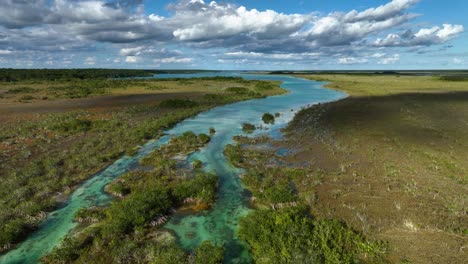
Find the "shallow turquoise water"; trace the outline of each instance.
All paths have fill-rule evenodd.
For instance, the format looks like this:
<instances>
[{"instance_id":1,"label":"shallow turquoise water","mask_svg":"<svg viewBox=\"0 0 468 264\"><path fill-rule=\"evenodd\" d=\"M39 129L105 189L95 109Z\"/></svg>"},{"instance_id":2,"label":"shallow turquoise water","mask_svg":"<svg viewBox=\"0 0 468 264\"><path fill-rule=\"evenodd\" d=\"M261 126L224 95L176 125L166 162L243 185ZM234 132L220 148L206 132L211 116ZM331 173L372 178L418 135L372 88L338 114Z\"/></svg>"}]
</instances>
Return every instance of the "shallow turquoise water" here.
<instances>
[{"instance_id":1,"label":"shallow turquoise water","mask_svg":"<svg viewBox=\"0 0 468 264\"><path fill-rule=\"evenodd\" d=\"M204 162L206 170L216 173L220 179L220 186L217 201L211 210L205 212L189 215L175 215L164 227L174 232L178 238L180 245L186 249L196 248L202 241L209 240L219 244L224 244L226 249L226 262L231 263L249 263L250 259L246 245L237 239L236 234L238 219L249 212L245 192L241 185L239 177L240 171L229 164L223 155L223 150L226 144L232 143L232 136L244 133L240 130L242 123L247 122L260 125L262 113L269 112L282 114L276 120L274 125L268 126L268 130L257 131L256 133L268 133L274 137L281 137L279 129L285 126L300 108L312 104L337 100L346 97L344 93L322 88L323 83L287 76L257 75L221 72L220 73L182 74L159 75L155 78L185 78L211 76L240 76L246 79L278 80L283 82L282 87L290 91L288 94L246 101L218 107L181 122L177 126L165 132L169 135L165 136L156 141L150 141L133 157L124 156L102 171L95 175L74 192L64 207L50 214L37 231L15 249L0 257L0 263L37 263L39 258L51 250L75 225L72 220L74 214L79 208L107 204L112 198L103 191L104 186L120 175L133 168L138 164L138 160L169 140L170 135L177 135L187 131L192 131L196 133L208 133L209 127L214 127L216 132L211 141L205 148L191 155L188 159L199 159Z\"/></svg>"}]
</instances>

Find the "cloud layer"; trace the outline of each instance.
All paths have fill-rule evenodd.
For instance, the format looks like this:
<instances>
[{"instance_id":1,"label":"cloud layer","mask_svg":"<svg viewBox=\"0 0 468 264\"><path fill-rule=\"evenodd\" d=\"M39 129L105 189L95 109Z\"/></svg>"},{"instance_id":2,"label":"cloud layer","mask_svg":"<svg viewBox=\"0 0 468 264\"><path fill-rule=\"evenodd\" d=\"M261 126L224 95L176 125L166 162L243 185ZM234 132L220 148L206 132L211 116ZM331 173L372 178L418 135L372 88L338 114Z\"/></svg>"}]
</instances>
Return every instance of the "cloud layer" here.
<instances>
[{"instance_id":1,"label":"cloud layer","mask_svg":"<svg viewBox=\"0 0 468 264\"><path fill-rule=\"evenodd\" d=\"M372 62L384 65L399 62L401 48L419 49L447 43L465 31L463 25L447 24L419 28L411 23L418 15L410 12L411 7L418 4L418 0L394 0L382 5L364 10L353 10L346 12L289 14L273 10L255 10L229 3L205 2L201 0L184 0L173 3L167 7L171 15L147 14L142 0L39 0L35 1L17 0L3 0L0 10L0 55L3 61L31 63L38 61L52 61L62 57L61 63L73 60L76 54L88 54L82 58L82 65L115 65L143 63L147 65L180 64L191 64L215 56L218 63L285 62L317 63L327 59L337 64L356 64ZM393 50L379 57L374 55L384 48ZM104 53L113 58L106 58L105 64L100 54ZM62 51L66 56L56 54Z\"/></svg>"}]
</instances>

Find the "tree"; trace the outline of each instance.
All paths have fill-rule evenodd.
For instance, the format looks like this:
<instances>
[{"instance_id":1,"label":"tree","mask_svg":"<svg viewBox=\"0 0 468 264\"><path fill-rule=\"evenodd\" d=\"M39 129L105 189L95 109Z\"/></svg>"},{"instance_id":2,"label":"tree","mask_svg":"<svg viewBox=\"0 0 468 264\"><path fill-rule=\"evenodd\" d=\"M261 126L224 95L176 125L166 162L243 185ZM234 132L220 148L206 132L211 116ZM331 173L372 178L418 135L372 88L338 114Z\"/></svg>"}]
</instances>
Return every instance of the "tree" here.
<instances>
[{"instance_id":1,"label":"tree","mask_svg":"<svg viewBox=\"0 0 468 264\"><path fill-rule=\"evenodd\" d=\"M275 118L272 114L268 113L264 113L262 117L263 122L266 124L274 124L275 120Z\"/></svg>"},{"instance_id":2,"label":"tree","mask_svg":"<svg viewBox=\"0 0 468 264\"><path fill-rule=\"evenodd\" d=\"M219 264L223 263L224 255L224 250L223 246L217 246L213 244L209 241L204 241L197 250L195 259L195 263L198 264Z\"/></svg>"}]
</instances>

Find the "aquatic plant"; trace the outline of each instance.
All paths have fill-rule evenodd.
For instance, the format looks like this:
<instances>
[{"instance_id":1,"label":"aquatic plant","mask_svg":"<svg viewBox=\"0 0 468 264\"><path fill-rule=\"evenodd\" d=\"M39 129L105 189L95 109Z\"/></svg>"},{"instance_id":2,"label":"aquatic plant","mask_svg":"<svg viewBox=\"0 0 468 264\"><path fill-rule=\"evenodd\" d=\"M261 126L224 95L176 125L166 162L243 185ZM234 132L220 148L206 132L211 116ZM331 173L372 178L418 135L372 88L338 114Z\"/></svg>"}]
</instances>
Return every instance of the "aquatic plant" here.
<instances>
[{"instance_id":1,"label":"aquatic plant","mask_svg":"<svg viewBox=\"0 0 468 264\"><path fill-rule=\"evenodd\" d=\"M254 125L250 123L243 123L242 126L242 130L245 132L250 133L254 132L256 128L255 125Z\"/></svg>"},{"instance_id":2,"label":"aquatic plant","mask_svg":"<svg viewBox=\"0 0 468 264\"><path fill-rule=\"evenodd\" d=\"M275 118L272 114L268 113L264 113L262 117L262 121L266 124L274 124Z\"/></svg>"}]
</instances>

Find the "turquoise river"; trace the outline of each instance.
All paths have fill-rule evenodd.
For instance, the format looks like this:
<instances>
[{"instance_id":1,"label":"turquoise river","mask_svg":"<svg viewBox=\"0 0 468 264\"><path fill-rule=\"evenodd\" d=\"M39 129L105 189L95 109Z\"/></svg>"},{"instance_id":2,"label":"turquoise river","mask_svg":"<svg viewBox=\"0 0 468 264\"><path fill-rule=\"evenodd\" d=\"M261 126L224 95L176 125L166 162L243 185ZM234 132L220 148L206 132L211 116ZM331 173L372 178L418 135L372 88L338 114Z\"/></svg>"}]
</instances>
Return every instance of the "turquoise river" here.
<instances>
[{"instance_id":1,"label":"turquoise river","mask_svg":"<svg viewBox=\"0 0 468 264\"><path fill-rule=\"evenodd\" d=\"M214 108L178 123L175 127L166 131L167 135L149 142L143 146L135 156L124 156L82 184L71 196L65 205L56 211L51 212L36 232L31 235L15 249L0 257L0 263L38 263L40 258L54 248L76 225L73 221L73 216L77 210L84 207L108 205L112 198L104 192L104 186L112 181L117 177L137 166L140 159L150 153L161 145L167 143L171 135L178 135L187 131L192 131L196 133L207 133L210 127L215 128L216 132L211 141L206 147L190 155L188 159L201 159L205 165L205 170L216 173L221 180L216 203L210 210L195 214L187 215L181 215L175 214L164 227L173 231L176 235L181 246L188 250L196 248L203 240L210 240L216 243L224 243L226 250L226 263L251 263L247 246L235 236L239 218L247 214L249 210L246 196L239 177L241 171L230 165L222 153L226 144L232 143L232 136L243 134L240 126L246 121L260 126L262 113L269 112L282 114L276 120L274 125L267 126L268 130L259 130L255 133L267 133L274 137L281 137L280 129L286 125L301 108L313 104L338 100L345 97L344 93L322 88L324 83L287 76L246 74L230 72L220 72L218 73L182 74L172 74L156 75L155 78L187 78L211 76L238 76L252 80L273 80L282 82L281 87L290 92L286 94L240 102Z\"/></svg>"}]
</instances>

